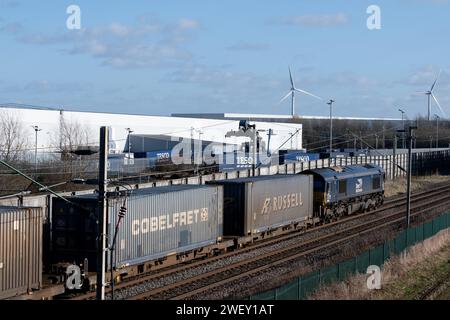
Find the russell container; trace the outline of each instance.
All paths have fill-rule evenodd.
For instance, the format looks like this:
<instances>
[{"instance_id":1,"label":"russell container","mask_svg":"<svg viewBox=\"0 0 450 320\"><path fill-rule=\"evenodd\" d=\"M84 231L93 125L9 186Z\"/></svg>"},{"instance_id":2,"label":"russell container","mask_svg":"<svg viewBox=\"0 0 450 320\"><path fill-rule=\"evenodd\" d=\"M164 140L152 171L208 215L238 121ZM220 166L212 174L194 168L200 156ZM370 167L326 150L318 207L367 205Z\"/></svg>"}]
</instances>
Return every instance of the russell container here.
<instances>
[{"instance_id":1,"label":"russell container","mask_svg":"<svg viewBox=\"0 0 450 320\"><path fill-rule=\"evenodd\" d=\"M43 213L41 208L23 207L0 207L0 299L3 299L27 293L35 289L39 289L42 284L42 241Z\"/></svg>"},{"instance_id":2,"label":"russell container","mask_svg":"<svg viewBox=\"0 0 450 320\"><path fill-rule=\"evenodd\" d=\"M305 221L311 218L313 213L312 189L313 179L311 175L275 175L271 176L264 176L227 180L211 181L207 184L220 185L224 186L224 236L248 236L271 230L294 223Z\"/></svg>"},{"instance_id":3,"label":"russell container","mask_svg":"<svg viewBox=\"0 0 450 320\"><path fill-rule=\"evenodd\" d=\"M128 211L120 224L117 236L114 258L114 266L118 268L150 261L217 243L222 238L223 202L223 188L219 186L180 185L180 186L159 187L135 190L127 196L108 196L108 203L109 213L108 234L109 244L111 244L121 205L125 206ZM98 212L97 200L95 195L67 198L73 202L78 203L81 207L74 206L57 198L53 199L53 219L52 223L53 255L54 262L61 261L74 261L79 262L88 261L88 271L96 271L96 219Z\"/></svg>"}]
</instances>

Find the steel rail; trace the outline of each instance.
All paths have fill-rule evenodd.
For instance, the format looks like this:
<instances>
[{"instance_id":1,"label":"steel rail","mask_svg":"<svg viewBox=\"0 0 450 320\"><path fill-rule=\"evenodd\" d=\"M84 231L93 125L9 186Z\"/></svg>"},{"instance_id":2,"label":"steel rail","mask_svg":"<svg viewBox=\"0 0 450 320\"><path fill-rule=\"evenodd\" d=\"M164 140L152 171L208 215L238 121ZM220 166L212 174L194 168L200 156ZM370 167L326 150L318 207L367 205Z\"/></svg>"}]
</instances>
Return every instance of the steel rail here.
<instances>
[{"instance_id":1,"label":"steel rail","mask_svg":"<svg viewBox=\"0 0 450 320\"><path fill-rule=\"evenodd\" d=\"M209 280L215 288L218 283L223 283L228 282L232 279L242 277L248 273L252 274L261 268L265 269L274 265L278 265L283 261L289 261L293 259L328 247L332 244L337 244L354 238L360 235L404 220L404 210L380 217L368 223L366 222L340 230L334 233L325 235L300 243L296 244L246 260L222 267L173 284L134 296L129 299L146 299L154 297L160 299L170 297L170 290L175 290L182 288L189 292L179 295L175 294L176 297L184 298L196 294L197 290L192 290L192 284L197 284ZM430 211L430 206L434 209L432 205L438 202L441 207L443 202L450 203L450 196L448 194L437 199L427 201L418 205L413 208L414 211L420 211L425 205ZM224 274L226 278L222 280L217 280ZM204 286L209 290L210 283ZM417 216L421 212L416 212L413 216ZM263 263L262 267L257 265ZM198 289L203 291L206 289ZM334 240L337 236L338 239ZM307 247L312 246L312 248Z\"/></svg>"},{"instance_id":2,"label":"steel rail","mask_svg":"<svg viewBox=\"0 0 450 320\"><path fill-rule=\"evenodd\" d=\"M204 266L215 262L222 259L241 254L289 240L294 238L299 237L326 229L366 217L371 217L377 215L404 205L405 197L401 197L386 201L384 207L369 212L353 215L342 219L317 226L303 231L298 229L288 233L275 237L260 241L250 246L216 256L207 259L194 261L188 264L178 265L163 269L139 276L133 279L127 280L115 286L116 293L121 290L140 285L150 281L156 280L170 275L194 268ZM447 193L450 189L450 185L444 185L418 193L413 194L413 203L429 198L430 194L434 196L444 193ZM89 293L72 297L71 300L82 300L91 299L95 297L94 291ZM106 293L111 292L108 288ZM365 222L370 224L370 221Z\"/></svg>"}]
</instances>

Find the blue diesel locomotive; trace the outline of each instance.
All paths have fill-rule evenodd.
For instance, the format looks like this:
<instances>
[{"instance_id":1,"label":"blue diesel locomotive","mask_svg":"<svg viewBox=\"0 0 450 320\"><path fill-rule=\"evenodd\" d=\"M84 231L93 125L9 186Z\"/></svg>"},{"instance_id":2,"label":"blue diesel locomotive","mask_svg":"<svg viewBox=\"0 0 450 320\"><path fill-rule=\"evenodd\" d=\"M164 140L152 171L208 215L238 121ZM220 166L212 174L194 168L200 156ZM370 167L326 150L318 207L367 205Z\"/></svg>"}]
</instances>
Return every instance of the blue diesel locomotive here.
<instances>
[{"instance_id":1,"label":"blue diesel locomotive","mask_svg":"<svg viewBox=\"0 0 450 320\"><path fill-rule=\"evenodd\" d=\"M363 212L378 208L383 204L384 196L384 186L385 172L381 167L369 164L364 165L353 165L342 167L334 167L309 170L301 173L314 175L314 195L313 199L314 205L314 214L319 217L323 221L327 221L358 212Z\"/></svg>"}]
</instances>

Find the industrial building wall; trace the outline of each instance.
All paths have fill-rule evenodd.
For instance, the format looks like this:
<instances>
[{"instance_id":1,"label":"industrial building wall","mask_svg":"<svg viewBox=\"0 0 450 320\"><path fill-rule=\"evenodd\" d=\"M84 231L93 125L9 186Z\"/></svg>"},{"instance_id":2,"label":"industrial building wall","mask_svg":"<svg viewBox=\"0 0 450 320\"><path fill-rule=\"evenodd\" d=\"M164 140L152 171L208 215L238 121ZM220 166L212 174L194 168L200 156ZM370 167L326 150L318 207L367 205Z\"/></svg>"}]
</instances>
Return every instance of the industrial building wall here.
<instances>
[{"instance_id":1,"label":"industrial building wall","mask_svg":"<svg viewBox=\"0 0 450 320\"><path fill-rule=\"evenodd\" d=\"M110 126L111 149L117 152L123 152L128 134L126 128L131 128L134 134L157 134L188 138L192 138L232 144L239 144L249 140L245 138L224 138L227 131L238 130L239 120L222 120L172 117L103 113L67 111L0 107L0 113L6 112L14 114L22 123L30 152L34 151L35 143L35 132L32 126L38 126L43 130L38 133L38 145L39 151L46 150L50 146L57 148L61 122L78 127L89 132L89 144L96 145L99 140L99 126ZM287 141L293 135L293 139L284 145L284 149L302 149L302 124L295 124L260 122L255 122L257 130L264 130L260 134L267 146L269 128L273 130L273 135L271 136L270 149L274 150Z\"/></svg>"}]
</instances>

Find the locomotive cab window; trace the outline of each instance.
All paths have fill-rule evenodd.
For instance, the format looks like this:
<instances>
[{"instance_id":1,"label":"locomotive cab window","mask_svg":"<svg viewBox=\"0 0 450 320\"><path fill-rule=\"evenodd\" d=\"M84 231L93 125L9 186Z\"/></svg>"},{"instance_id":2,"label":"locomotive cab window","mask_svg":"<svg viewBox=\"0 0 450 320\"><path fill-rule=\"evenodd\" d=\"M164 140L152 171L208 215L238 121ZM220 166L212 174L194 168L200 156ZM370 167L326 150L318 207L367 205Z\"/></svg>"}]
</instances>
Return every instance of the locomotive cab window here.
<instances>
[{"instance_id":1,"label":"locomotive cab window","mask_svg":"<svg viewBox=\"0 0 450 320\"><path fill-rule=\"evenodd\" d=\"M347 186L347 180L343 180L339 181L339 194L346 194Z\"/></svg>"},{"instance_id":2,"label":"locomotive cab window","mask_svg":"<svg viewBox=\"0 0 450 320\"><path fill-rule=\"evenodd\" d=\"M380 176L375 176L375 178L374 176L372 180L373 182L373 189L377 189L381 188L381 180Z\"/></svg>"}]
</instances>

